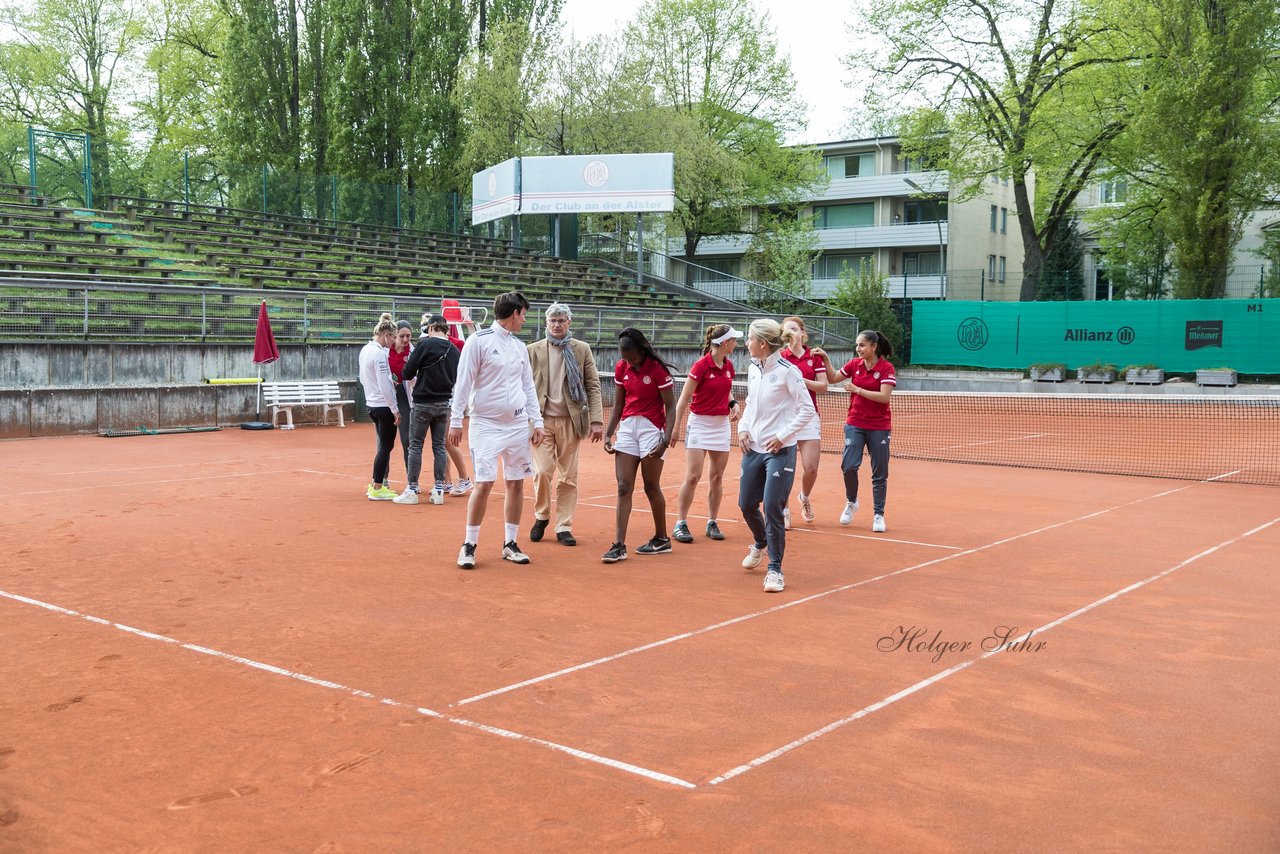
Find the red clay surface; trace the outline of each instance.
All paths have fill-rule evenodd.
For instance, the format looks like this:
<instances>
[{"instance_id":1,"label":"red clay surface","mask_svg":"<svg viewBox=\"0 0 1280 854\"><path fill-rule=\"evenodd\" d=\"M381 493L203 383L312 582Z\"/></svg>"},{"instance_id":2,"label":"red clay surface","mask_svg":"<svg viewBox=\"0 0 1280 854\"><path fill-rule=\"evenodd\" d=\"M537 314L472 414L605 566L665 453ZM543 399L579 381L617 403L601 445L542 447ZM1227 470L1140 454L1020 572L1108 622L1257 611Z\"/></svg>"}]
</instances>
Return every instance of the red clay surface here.
<instances>
[{"instance_id":1,"label":"red clay surface","mask_svg":"<svg viewBox=\"0 0 1280 854\"><path fill-rule=\"evenodd\" d=\"M455 568L466 499L409 508L363 498L374 440L369 424L279 432L10 441L0 451L0 851L284 851L531 850L987 850L1280 850L1280 631L1280 495L1275 488L893 460L886 534L870 534L869 494L851 528L835 523L843 500L837 458L826 455L814 501L820 519L789 535L786 593L769 596L739 564L748 542L730 491L721 515L727 542L705 540L647 560L633 552L651 533L647 504L637 491L627 563L599 564L613 531L612 458L584 446L576 549L527 542L529 496L520 539L534 562L525 568L500 562L500 501L491 500L475 573ZM1044 646L982 657L981 641L1003 625L1013 639L1095 604L1031 638ZM956 644L939 652L891 648L900 628ZM674 448L664 478L671 510L684 461Z\"/></svg>"}]
</instances>

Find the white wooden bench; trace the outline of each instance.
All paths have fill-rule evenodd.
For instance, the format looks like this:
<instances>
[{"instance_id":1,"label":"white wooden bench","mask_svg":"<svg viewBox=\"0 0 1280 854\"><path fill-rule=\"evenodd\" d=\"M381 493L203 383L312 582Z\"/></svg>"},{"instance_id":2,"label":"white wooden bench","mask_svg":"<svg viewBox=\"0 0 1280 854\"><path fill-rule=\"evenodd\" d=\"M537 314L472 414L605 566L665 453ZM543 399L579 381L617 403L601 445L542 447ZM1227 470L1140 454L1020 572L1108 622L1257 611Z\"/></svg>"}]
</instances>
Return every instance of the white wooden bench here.
<instances>
[{"instance_id":1,"label":"white wooden bench","mask_svg":"<svg viewBox=\"0 0 1280 854\"><path fill-rule=\"evenodd\" d=\"M270 409L272 426L277 425L279 413L284 412L288 423L281 429L293 429L292 407L314 405L322 407L323 423L327 424L330 412L336 412L340 426L345 427L343 405L354 404L355 400L343 400L337 380L318 381L264 382L261 387L264 402Z\"/></svg>"}]
</instances>

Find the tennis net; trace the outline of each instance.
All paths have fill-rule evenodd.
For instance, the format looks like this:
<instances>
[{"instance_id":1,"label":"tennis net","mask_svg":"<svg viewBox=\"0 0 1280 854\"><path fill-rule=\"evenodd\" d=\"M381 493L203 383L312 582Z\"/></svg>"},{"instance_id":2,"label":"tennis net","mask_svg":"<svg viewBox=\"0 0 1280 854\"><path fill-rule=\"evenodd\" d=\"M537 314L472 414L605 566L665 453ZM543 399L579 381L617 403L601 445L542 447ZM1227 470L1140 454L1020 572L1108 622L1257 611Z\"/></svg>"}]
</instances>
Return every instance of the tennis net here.
<instances>
[{"instance_id":1,"label":"tennis net","mask_svg":"<svg viewBox=\"0 0 1280 854\"><path fill-rule=\"evenodd\" d=\"M1280 485L1280 396L1158 395L924 392L903 390L892 393L892 454L895 458L1182 479ZM822 451L841 453L850 396L839 388L817 395L822 425ZM735 382L735 397L745 399L745 383Z\"/></svg>"}]
</instances>

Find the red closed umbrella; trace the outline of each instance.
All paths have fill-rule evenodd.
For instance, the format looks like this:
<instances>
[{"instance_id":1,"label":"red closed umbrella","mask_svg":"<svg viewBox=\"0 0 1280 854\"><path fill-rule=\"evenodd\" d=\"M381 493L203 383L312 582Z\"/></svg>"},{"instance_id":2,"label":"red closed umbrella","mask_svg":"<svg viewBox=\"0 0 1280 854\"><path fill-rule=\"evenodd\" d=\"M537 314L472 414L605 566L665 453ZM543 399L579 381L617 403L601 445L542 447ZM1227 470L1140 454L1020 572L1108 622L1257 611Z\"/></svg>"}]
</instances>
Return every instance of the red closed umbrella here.
<instances>
[{"instance_id":1,"label":"red closed umbrella","mask_svg":"<svg viewBox=\"0 0 1280 854\"><path fill-rule=\"evenodd\" d=\"M264 299L260 306L255 336L253 362L258 368L258 377L257 400L255 421L243 423L241 429L262 430L272 428L272 424L261 420L262 391L261 387L262 365L269 364L279 359L280 355L269 321L266 301Z\"/></svg>"},{"instance_id":2,"label":"red closed umbrella","mask_svg":"<svg viewBox=\"0 0 1280 854\"><path fill-rule=\"evenodd\" d=\"M270 324L266 301L262 300L259 311L255 339L253 362L258 365L269 364L279 359L280 355Z\"/></svg>"}]
</instances>

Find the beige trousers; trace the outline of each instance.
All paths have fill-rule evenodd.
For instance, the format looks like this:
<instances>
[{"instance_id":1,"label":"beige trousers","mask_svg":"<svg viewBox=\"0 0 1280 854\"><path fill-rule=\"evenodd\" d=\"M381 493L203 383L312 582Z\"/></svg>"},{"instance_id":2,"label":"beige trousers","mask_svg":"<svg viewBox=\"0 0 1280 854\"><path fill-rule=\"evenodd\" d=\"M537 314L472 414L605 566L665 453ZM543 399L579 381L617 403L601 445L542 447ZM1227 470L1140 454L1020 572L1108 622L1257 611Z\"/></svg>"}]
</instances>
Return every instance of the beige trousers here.
<instances>
[{"instance_id":1,"label":"beige trousers","mask_svg":"<svg viewBox=\"0 0 1280 854\"><path fill-rule=\"evenodd\" d=\"M544 419L545 438L541 444L533 448L534 479L534 517L539 520L551 520L552 487L554 478L556 508L554 532L571 532L577 497L578 457L580 440L569 417L548 417Z\"/></svg>"}]
</instances>

